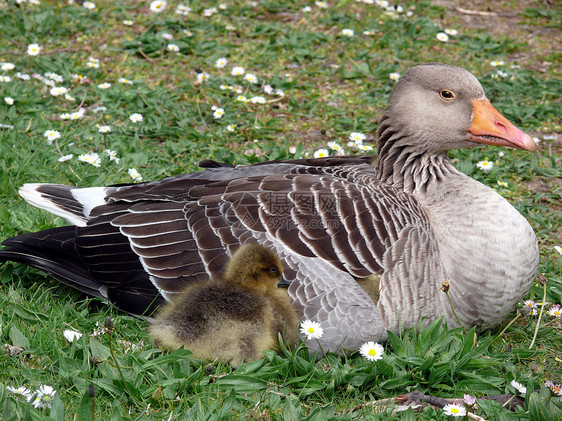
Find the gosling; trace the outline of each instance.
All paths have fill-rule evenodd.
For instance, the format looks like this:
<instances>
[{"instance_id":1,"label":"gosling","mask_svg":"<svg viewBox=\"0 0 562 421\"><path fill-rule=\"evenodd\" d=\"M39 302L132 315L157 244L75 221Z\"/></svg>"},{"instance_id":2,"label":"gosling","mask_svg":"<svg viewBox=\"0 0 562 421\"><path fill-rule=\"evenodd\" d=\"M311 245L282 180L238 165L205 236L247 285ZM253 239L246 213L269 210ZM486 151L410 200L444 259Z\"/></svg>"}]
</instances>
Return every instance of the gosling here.
<instances>
[{"instance_id":1,"label":"gosling","mask_svg":"<svg viewBox=\"0 0 562 421\"><path fill-rule=\"evenodd\" d=\"M184 347L192 351L195 358L208 360L221 359L236 368L244 361L250 361L262 358L264 349L279 351L278 333L282 335L286 344L291 346L297 343L299 317L288 296L286 289L277 286L287 286L282 277L283 268L279 257L271 250L254 242L242 246L234 253L222 276L211 280L205 279L188 286L174 302L165 305L149 328L150 334L158 346L172 350Z\"/></svg>"}]
</instances>

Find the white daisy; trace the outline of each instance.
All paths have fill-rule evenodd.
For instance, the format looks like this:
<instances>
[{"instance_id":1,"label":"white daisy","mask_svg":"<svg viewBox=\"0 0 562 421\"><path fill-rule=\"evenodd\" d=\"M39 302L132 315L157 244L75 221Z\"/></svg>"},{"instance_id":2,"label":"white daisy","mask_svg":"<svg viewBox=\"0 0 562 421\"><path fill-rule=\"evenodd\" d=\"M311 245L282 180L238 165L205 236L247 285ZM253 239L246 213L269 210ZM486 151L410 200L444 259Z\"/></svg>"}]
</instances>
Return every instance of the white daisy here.
<instances>
[{"instance_id":1,"label":"white daisy","mask_svg":"<svg viewBox=\"0 0 562 421\"><path fill-rule=\"evenodd\" d=\"M6 386L6 389L12 393L17 394L23 396L28 400L32 396L31 391L27 388L22 386L15 388L10 386Z\"/></svg>"},{"instance_id":2,"label":"white daisy","mask_svg":"<svg viewBox=\"0 0 562 421\"><path fill-rule=\"evenodd\" d=\"M231 75L236 76L240 76L244 74L245 73L245 69L242 67L237 66L233 67L231 71Z\"/></svg>"},{"instance_id":3,"label":"white daisy","mask_svg":"<svg viewBox=\"0 0 562 421\"><path fill-rule=\"evenodd\" d=\"M337 151L343 150L342 149L342 148L338 143L334 141L331 141L327 143L327 147L332 150Z\"/></svg>"},{"instance_id":4,"label":"white daisy","mask_svg":"<svg viewBox=\"0 0 562 421\"><path fill-rule=\"evenodd\" d=\"M58 96L66 94L69 90L65 87L54 87L50 90L50 94L53 96Z\"/></svg>"},{"instance_id":5,"label":"white daisy","mask_svg":"<svg viewBox=\"0 0 562 421\"><path fill-rule=\"evenodd\" d=\"M212 8L207 8L202 11L202 16L209 17L217 13L218 11L216 7L210 7Z\"/></svg>"},{"instance_id":6,"label":"white daisy","mask_svg":"<svg viewBox=\"0 0 562 421\"><path fill-rule=\"evenodd\" d=\"M215 67L219 68L223 68L227 65L228 61L226 58L222 57L220 58L218 58L215 63Z\"/></svg>"},{"instance_id":7,"label":"white daisy","mask_svg":"<svg viewBox=\"0 0 562 421\"><path fill-rule=\"evenodd\" d=\"M363 133L353 132L349 134L348 138L352 141L359 144L360 143L362 143L366 136Z\"/></svg>"},{"instance_id":8,"label":"white daisy","mask_svg":"<svg viewBox=\"0 0 562 421\"><path fill-rule=\"evenodd\" d=\"M103 134L110 133L112 131L110 126L106 125L98 125L98 132Z\"/></svg>"},{"instance_id":9,"label":"white daisy","mask_svg":"<svg viewBox=\"0 0 562 421\"><path fill-rule=\"evenodd\" d=\"M169 33L164 33L161 35L165 40L169 40L168 41L173 39L173 35Z\"/></svg>"},{"instance_id":10,"label":"white daisy","mask_svg":"<svg viewBox=\"0 0 562 421\"><path fill-rule=\"evenodd\" d=\"M83 2L83 7L87 8L88 10L92 10L96 8L96 5L92 2L87 1L89 2Z\"/></svg>"},{"instance_id":11,"label":"white daisy","mask_svg":"<svg viewBox=\"0 0 562 421\"><path fill-rule=\"evenodd\" d=\"M236 126L232 124L230 124L226 126L226 129L230 132L234 132L235 130L235 128Z\"/></svg>"},{"instance_id":12,"label":"white daisy","mask_svg":"<svg viewBox=\"0 0 562 421\"><path fill-rule=\"evenodd\" d=\"M443 411L444 411L446 415L457 417L462 417L466 416L466 409L465 407L461 405L452 404L448 404L443 407Z\"/></svg>"},{"instance_id":13,"label":"white daisy","mask_svg":"<svg viewBox=\"0 0 562 421\"><path fill-rule=\"evenodd\" d=\"M138 182L142 181L142 177L138 171L134 168L132 168L128 170L128 173L132 179L136 182Z\"/></svg>"},{"instance_id":14,"label":"white daisy","mask_svg":"<svg viewBox=\"0 0 562 421\"><path fill-rule=\"evenodd\" d=\"M55 73L51 72L47 72L43 75L46 77L56 82L61 83L64 81L63 77Z\"/></svg>"},{"instance_id":15,"label":"white daisy","mask_svg":"<svg viewBox=\"0 0 562 421\"><path fill-rule=\"evenodd\" d=\"M520 394L525 395L527 391L526 387L514 380L512 380L510 384L511 384L511 386L515 388Z\"/></svg>"},{"instance_id":16,"label":"white daisy","mask_svg":"<svg viewBox=\"0 0 562 421\"><path fill-rule=\"evenodd\" d=\"M82 107L79 111L74 112L69 115L69 119L71 120L75 120L80 119L84 116L85 111Z\"/></svg>"},{"instance_id":17,"label":"white daisy","mask_svg":"<svg viewBox=\"0 0 562 421\"><path fill-rule=\"evenodd\" d=\"M118 164L120 162L120 158L118 158L116 154L117 154L116 151L107 149L103 152L109 157L110 161L114 161Z\"/></svg>"},{"instance_id":18,"label":"white daisy","mask_svg":"<svg viewBox=\"0 0 562 421\"><path fill-rule=\"evenodd\" d=\"M351 29L343 29L342 31L342 35L345 36L350 37L354 36L354 31Z\"/></svg>"},{"instance_id":19,"label":"white daisy","mask_svg":"<svg viewBox=\"0 0 562 421\"><path fill-rule=\"evenodd\" d=\"M373 150L373 146L369 145L361 144L356 145L356 147L362 151L371 151Z\"/></svg>"},{"instance_id":20,"label":"white daisy","mask_svg":"<svg viewBox=\"0 0 562 421\"><path fill-rule=\"evenodd\" d=\"M69 160L73 158L73 154L70 154L62 156L57 160L60 162L64 162Z\"/></svg>"},{"instance_id":21,"label":"white daisy","mask_svg":"<svg viewBox=\"0 0 562 421\"><path fill-rule=\"evenodd\" d=\"M78 157L79 160L90 164L96 167L100 167L101 163L101 159L97 153L93 152L94 153L87 154L83 154Z\"/></svg>"},{"instance_id":22,"label":"white daisy","mask_svg":"<svg viewBox=\"0 0 562 421\"><path fill-rule=\"evenodd\" d=\"M197 82L200 83L204 82L208 80L210 76L209 74L205 72L200 72L202 73L198 73L196 77L197 78Z\"/></svg>"},{"instance_id":23,"label":"white daisy","mask_svg":"<svg viewBox=\"0 0 562 421\"><path fill-rule=\"evenodd\" d=\"M191 8L187 6L179 4L176 8L175 13L183 16L187 16L191 12Z\"/></svg>"},{"instance_id":24,"label":"white daisy","mask_svg":"<svg viewBox=\"0 0 562 421\"><path fill-rule=\"evenodd\" d=\"M76 100L75 97L71 96L70 94L66 93L64 96L66 100L67 100L72 102Z\"/></svg>"},{"instance_id":25,"label":"white daisy","mask_svg":"<svg viewBox=\"0 0 562 421\"><path fill-rule=\"evenodd\" d=\"M476 164L477 168L478 168L486 172L490 171L493 167L494 166L493 162L491 162L487 160L482 160L484 161L480 161Z\"/></svg>"},{"instance_id":26,"label":"white daisy","mask_svg":"<svg viewBox=\"0 0 562 421\"><path fill-rule=\"evenodd\" d=\"M39 54L42 47L35 43L28 45L27 50L27 54L31 56L35 56Z\"/></svg>"},{"instance_id":27,"label":"white daisy","mask_svg":"<svg viewBox=\"0 0 562 421\"><path fill-rule=\"evenodd\" d=\"M149 7L152 12L159 13L163 11L166 7L167 6L167 2L162 0L158 0L152 2Z\"/></svg>"},{"instance_id":28,"label":"white daisy","mask_svg":"<svg viewBox=\"0 0 562 421\"><path fill-rule=\"evenodd\" d=\"M82 333L79 332L74 330L64 330L63 333L63 335L67 341L72 343L73 342L81 337L82 337Z\"/></svg>"},{"instance_id":29,"label":"white daisy","mask_svg":"<svg viewBox=\"0 0 562 421\"><path fill-rule=\"evenodd\" d=\"M561 247L557 245L556 244L553 248L561 255L562 255L562 247Z\"/></svg>"},{"instance_id":30,"label":"white daisy","mask_svg":"<svg viewBox=\"0 0 562 421\"><path fill-rule=\"evenodd\" d=\"M394 72L389 74L389 79L394 81L398 81L401 75L397 72Z\"/></svg>"},{"instance_id":31,"label":"white daisy","mask_svg":"<svg viewBox=\"0 0 562 421\"><path fill-rule=\"evenodd\" d=\"M13 98L8 96L9 97L4 97L4 100L7 105L13 105L14 101L14 99Z\"/></svg>"},{"instance_id":32,"label":"white daisy","mask_svg":"<svg viewBox=\"0 0 562 421\"><path fill-rule=\"evenodd\" d=\"M222 108L218 108L214 111L213 116L216 119L220 119L224 114L224 109Z\"/></svg>"},{"instance_id":33,"label":"white daisy","mask_svg":"<svg viewBox=\"0 0 562 421\"><path fill-rule=\"evenodd\" d=\"M253 97L249 100L253 103L264 104L267 102L265 98L262 96L255 96L257 97Z\"/></svg>"},{"instance_id":34,"label":"white daisy","mask_svg":"<svg viewBox=\"0 0 562 421\"><path fill-rule=\"evenodd\" d=\"M100 61L97 59L91 59L91 58L86 62L87 67L94 68L99 68L100 66Z\"/></svg>"},{"instance_id":35,"label":"white daisy","mask_svg":"<svg viewBox=\"0 0 562 421\"><path fill-rule=\"evenodd\" d=\"M62 120L66 120L70 119L70 114L68 113L64 113L59 116L59 118Z\"/></svg>"},{"instance_id":36,"label":"white daisy","mask_svg":"<svg viewBox=\"0 0 562 421\"><path fill-rule=\"evenodd\" d=\"M495 60L490 62L490 65L494 67L503 66L505 64L503 60Z\"/></svg>"},{"instance_id":37,"label":"white daisy","mask_svg":"<svg viewBox=\"0 0 562 421\"><path fill-rule=\"evenodd\" d=\"M111 83L105 82L106 83L98 84L98 88L101 89L105 90L106 89L110 88L112 86Z\"/></svg>"},{"instance_id":38,"label":"white daisy","mask_svg":"<svg viewBox=\"0 0 562 421\"><path fill-rule=\"evenodd\" d=\"M10 76L0 76L0 82L11 82L11 80L12 80Z\"/></svg>"},{"instance_id":39,"label":"white daisy","mask_svg":"<svg viewBox=\"0 0 562 421\"><path fill-rule=\"evenodd\" d=\"M133 21L131 20L123 20L123 22L122 23L127 26L131 26L133 25Z\"/></svg>"},{"instance_id":40,"label":"white daisy","mask_svg":"<svg viewBox=\"0 0 562 421\"><path fill-rule=\"evenodd\" d=\"M548 314L552 317L561 318L562 316L561 307L558 305L554 305L548 310Z\"/></svg>"},{"instance_id":41,"label":"white daisy","mask_svg":"<svg viewBox=\"0 0 562 421\"><path fill-rule=\"evenodd\" d=\"M315 1L315 5L320 8L328 8L328 4L324 1Z\"/></svg>"},{"instance_id":42,"label":"white daisy","mask_svg":"<svg viewBox=\"0 0 562 421\"><path fill-rule=\"evenodd\" d=\"M129 119L134 123L141 122L143 121L143 117L141 114L137 113L134 113L130 115Z\"/></svg>"},{"instance_id":43,"label":"white daisy","mask_svg":"<svg viewBox=\"0 0 562 421\"><path fill-rule=\"evenodd\" d=\"M443 32L441 32L437 34L436 37L439 41L446 42L449 40L449 36L445 33Z\"/></svg>"},{"instance_id":44,"label":"white daisy","mask_svg":"<svg viewBox=\"0 0 562 421\"><path fill-rule=\"evenodd\" d=\"M384 348L380 344L370 341L365 343L360 347L359 351L362 356L367 359L371 361L375 361L379 360L383 358Z\"/></svg>"},{"instance_id":45,"label":"white daisy","mask_svg":"<svg viewBox=\"0 0 562 421\"><path fill-rule=\"evenodd\" d=\"M53 399L56 392L51 386L43 385L35 392L35 397L32 403L35 408L50 408L52 404Z\"/></svg>"},{"instance_id":46,"label":"white daisy","mask_svg":"<svg viewBox=\"0 0 562 421\"><path fill-rule=\"evenodd\" d=\"M243 95L239 95L238 97L237 95L236 101L242 102L246 102L248 101L247 97L246 97Z\"/></svg>"},{"instance_id":47,"label":"white daisy","mask_svg":"<svg viewBox=\"0 0 562 421\"><path fill-rule=\"evenodd\" d=\"M11 63L5 62L3 63L1 63L0 68L4 71L9 71L14 69L15 67L15 65Z\"/></svg>"},{"instance_id":48,"label":"white daisy","mask_svg":"<svg viewBox=\"0 0 562 421\"><path fill-rule=\"evenodd\" d=\"M508 183L506 182L502 182L504 181L497 180L497 184L502 187L508 187Z\"/></svg>"},{"instance_id":49,"label":"white daisy","mask_svg":"<svg viewBox=\"0 0 562 421\"><path fill-rule=\"evenodd\" d=\"M449 35L454 36L458 34L458 31L455 29L445 29L444 32Z\"/></svg>"},{"instance_id":50,"label":"white daisy","mask_svg":"<svg viewBox=\"0 0 562 421\"><path fill-rule=\"evenodd\" d=\"M30 76L28 74L20 73L22 72L18 72L14 75L17 77L23 80L30 80Z\"/></svg>"},{"instance_id":51,"label":"white daisy","mask_svg":"<svg viewBox=\"0 0 562 421\"><path fill-rule=\"evenodd\" d=\"M533 309L537 307L537 303L532 300L525 300L523 304L526 308Z\"/></svg>"},{"instance_id":52,"label":"white daisy","mask_svg":"<svg viewBox=\"0 0 562 421\"><path fill-rule=\"evenodd\" d=\"M308 340L313 339L318 339L322 337L323 333L323 329L318 322L315 322L310 320L306 320L301 323L300 331L302 335L306 335Z\"/></svg>"},{"instance_id":53,"label":"white daisy","mask_svg":"<svg viewBox=\"0 0 562 421\"><path fill-rule=\"evenodd\" d=\"M48 138L47 139L49 144L52 144L53 142L61 137L61 135L58 131L54 130L48 130L44 132L44 137Z\"/></svg>"},{"instance_id":54,"label":"white daisy","mask_svg":"<svg viewBox=\"0 0 562 421\"><path fill-rule=\"evenodd\" d=\"M322 148L317 150L314 152L314 158L319 158L328 157L329 155L329 151L326 149Z\"/></svg>"},{"instance_id":55,"label":"white daisy","mask_svg":"<svg viewBox=\"0 0 562 421\"><path fill-rule=\"evenodd\" d=\"M249 73L245 75L244 78L246 80L252 84L257 84L258 82L258 78L253 74Z\"/></svg>"},{"instance_id":56,"label":"white daisy","mask_svg":"<svg viewBox=\"0 0 562 421\"><path fill-rule=\"evenodd\" d=\"M295 154L297 152L297 148L294 146L290 146L288 150L290 154Z\"/></svg>"},{"instance_id":57,"label":"white daisy","mask_svg":"<svg viewBox=\"0 0 562 421\"><path fill-rule=\"evenodd\" d=\"M127 84L132 85L133 83L134 82L130 80L122 77L118 79L118 83Z\"/></svg>"},{"instance_id":58,"label":"white daisy","mask_svg":"<svg viewBox=\"0 0 562 421\"><path fill-rule=\"evenodd\" d=\"M180 50L180 48L175 44L171 43L166 46L167 50L171 52L179 52Z\"/></svg>"}]
</instances>

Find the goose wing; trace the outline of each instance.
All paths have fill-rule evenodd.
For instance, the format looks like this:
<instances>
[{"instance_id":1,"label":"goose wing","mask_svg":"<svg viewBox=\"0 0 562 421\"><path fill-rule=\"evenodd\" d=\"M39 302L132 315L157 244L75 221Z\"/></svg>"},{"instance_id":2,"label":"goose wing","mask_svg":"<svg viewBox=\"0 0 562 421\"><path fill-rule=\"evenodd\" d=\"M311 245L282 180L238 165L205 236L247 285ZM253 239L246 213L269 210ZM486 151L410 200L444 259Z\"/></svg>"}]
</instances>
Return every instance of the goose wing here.
<instances>
[{"instance_id":1,"label":"goose wing","mask_svg":"<svg viewBox=\"0 0 562 421\"><path fill-rule=\"evenodd\" d=\"M324 350L355 349L367 338L377 340L384 335L386 328L376 305L354 279L384 273L389 263L389 250L394 264L408 252L402 238L420 230L425 237L432 236L427 217L417 203L408 195L365 175L354 178L354 182L329 175L305 174L277 174L216 181L192 187L177 200L140 200L130 203L112 194L112 203L93 210L92 223L98 219L97 212L107 212L113 207L128 206L109 221L109 225L124 235L157 289L169 300L188 283L203 277L215 277L224 267L230 254L242 243L256 241L274 249L284 261L286 279L293 281L289 292L294 302L301 307L304 317L318 321L326 330L327 341L322 344ZM174 195L162 194L168 199Z\"/></svg>"}]
</instances>

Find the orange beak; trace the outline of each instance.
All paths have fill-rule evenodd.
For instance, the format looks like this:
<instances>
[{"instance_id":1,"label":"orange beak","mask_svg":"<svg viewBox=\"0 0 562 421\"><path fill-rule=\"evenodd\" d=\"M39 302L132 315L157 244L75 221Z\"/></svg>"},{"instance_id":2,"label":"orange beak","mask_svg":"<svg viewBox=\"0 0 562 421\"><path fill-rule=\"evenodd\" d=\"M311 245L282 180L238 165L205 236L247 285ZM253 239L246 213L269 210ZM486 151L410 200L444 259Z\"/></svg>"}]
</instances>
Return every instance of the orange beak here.
<instances>
[{"instance_id":1,"label":"orange beak","mask_svg":"<svg viewBox=\"0 0 562 421\"><path fill-rule=\"evenodd\" d=\"M472 124L468 130L471 135L469 140L474 142L492 145L521 149L533 152L536 147L535 143L531 137L519 129L495 109L487 99L481 100L473 100L473 117Z\"/></svg>"}]
</instances>

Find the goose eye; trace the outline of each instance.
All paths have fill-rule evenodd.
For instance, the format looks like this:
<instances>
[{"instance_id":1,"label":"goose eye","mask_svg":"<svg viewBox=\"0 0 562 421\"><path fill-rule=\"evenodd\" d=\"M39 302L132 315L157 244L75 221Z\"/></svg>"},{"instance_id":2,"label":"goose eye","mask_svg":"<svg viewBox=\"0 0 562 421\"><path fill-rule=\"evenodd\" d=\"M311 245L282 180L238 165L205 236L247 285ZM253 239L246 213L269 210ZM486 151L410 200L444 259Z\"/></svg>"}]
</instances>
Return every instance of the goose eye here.
<instances>
[{"instance_id":1,"label":"goose eye","mask_svg":"<svg viewBox=\"0 0 562 421\"><path fill-rule=\"evenodd\" d=\"M442 90L441 92L440 90L440 95L443 99L450 100L455 98L455 94L451 91L447 90Z\"/></svg>"},{"instance_id":2,"label":"goose eye","mask_svg":"<svg viewBox=\"0 0 562 421\"><path fill-rule=\"evenodd\" d=\"M278 274L278 269L275 267L271 267L270 270L271 273L274 274Z\"/></svg>"}]
</instances>

